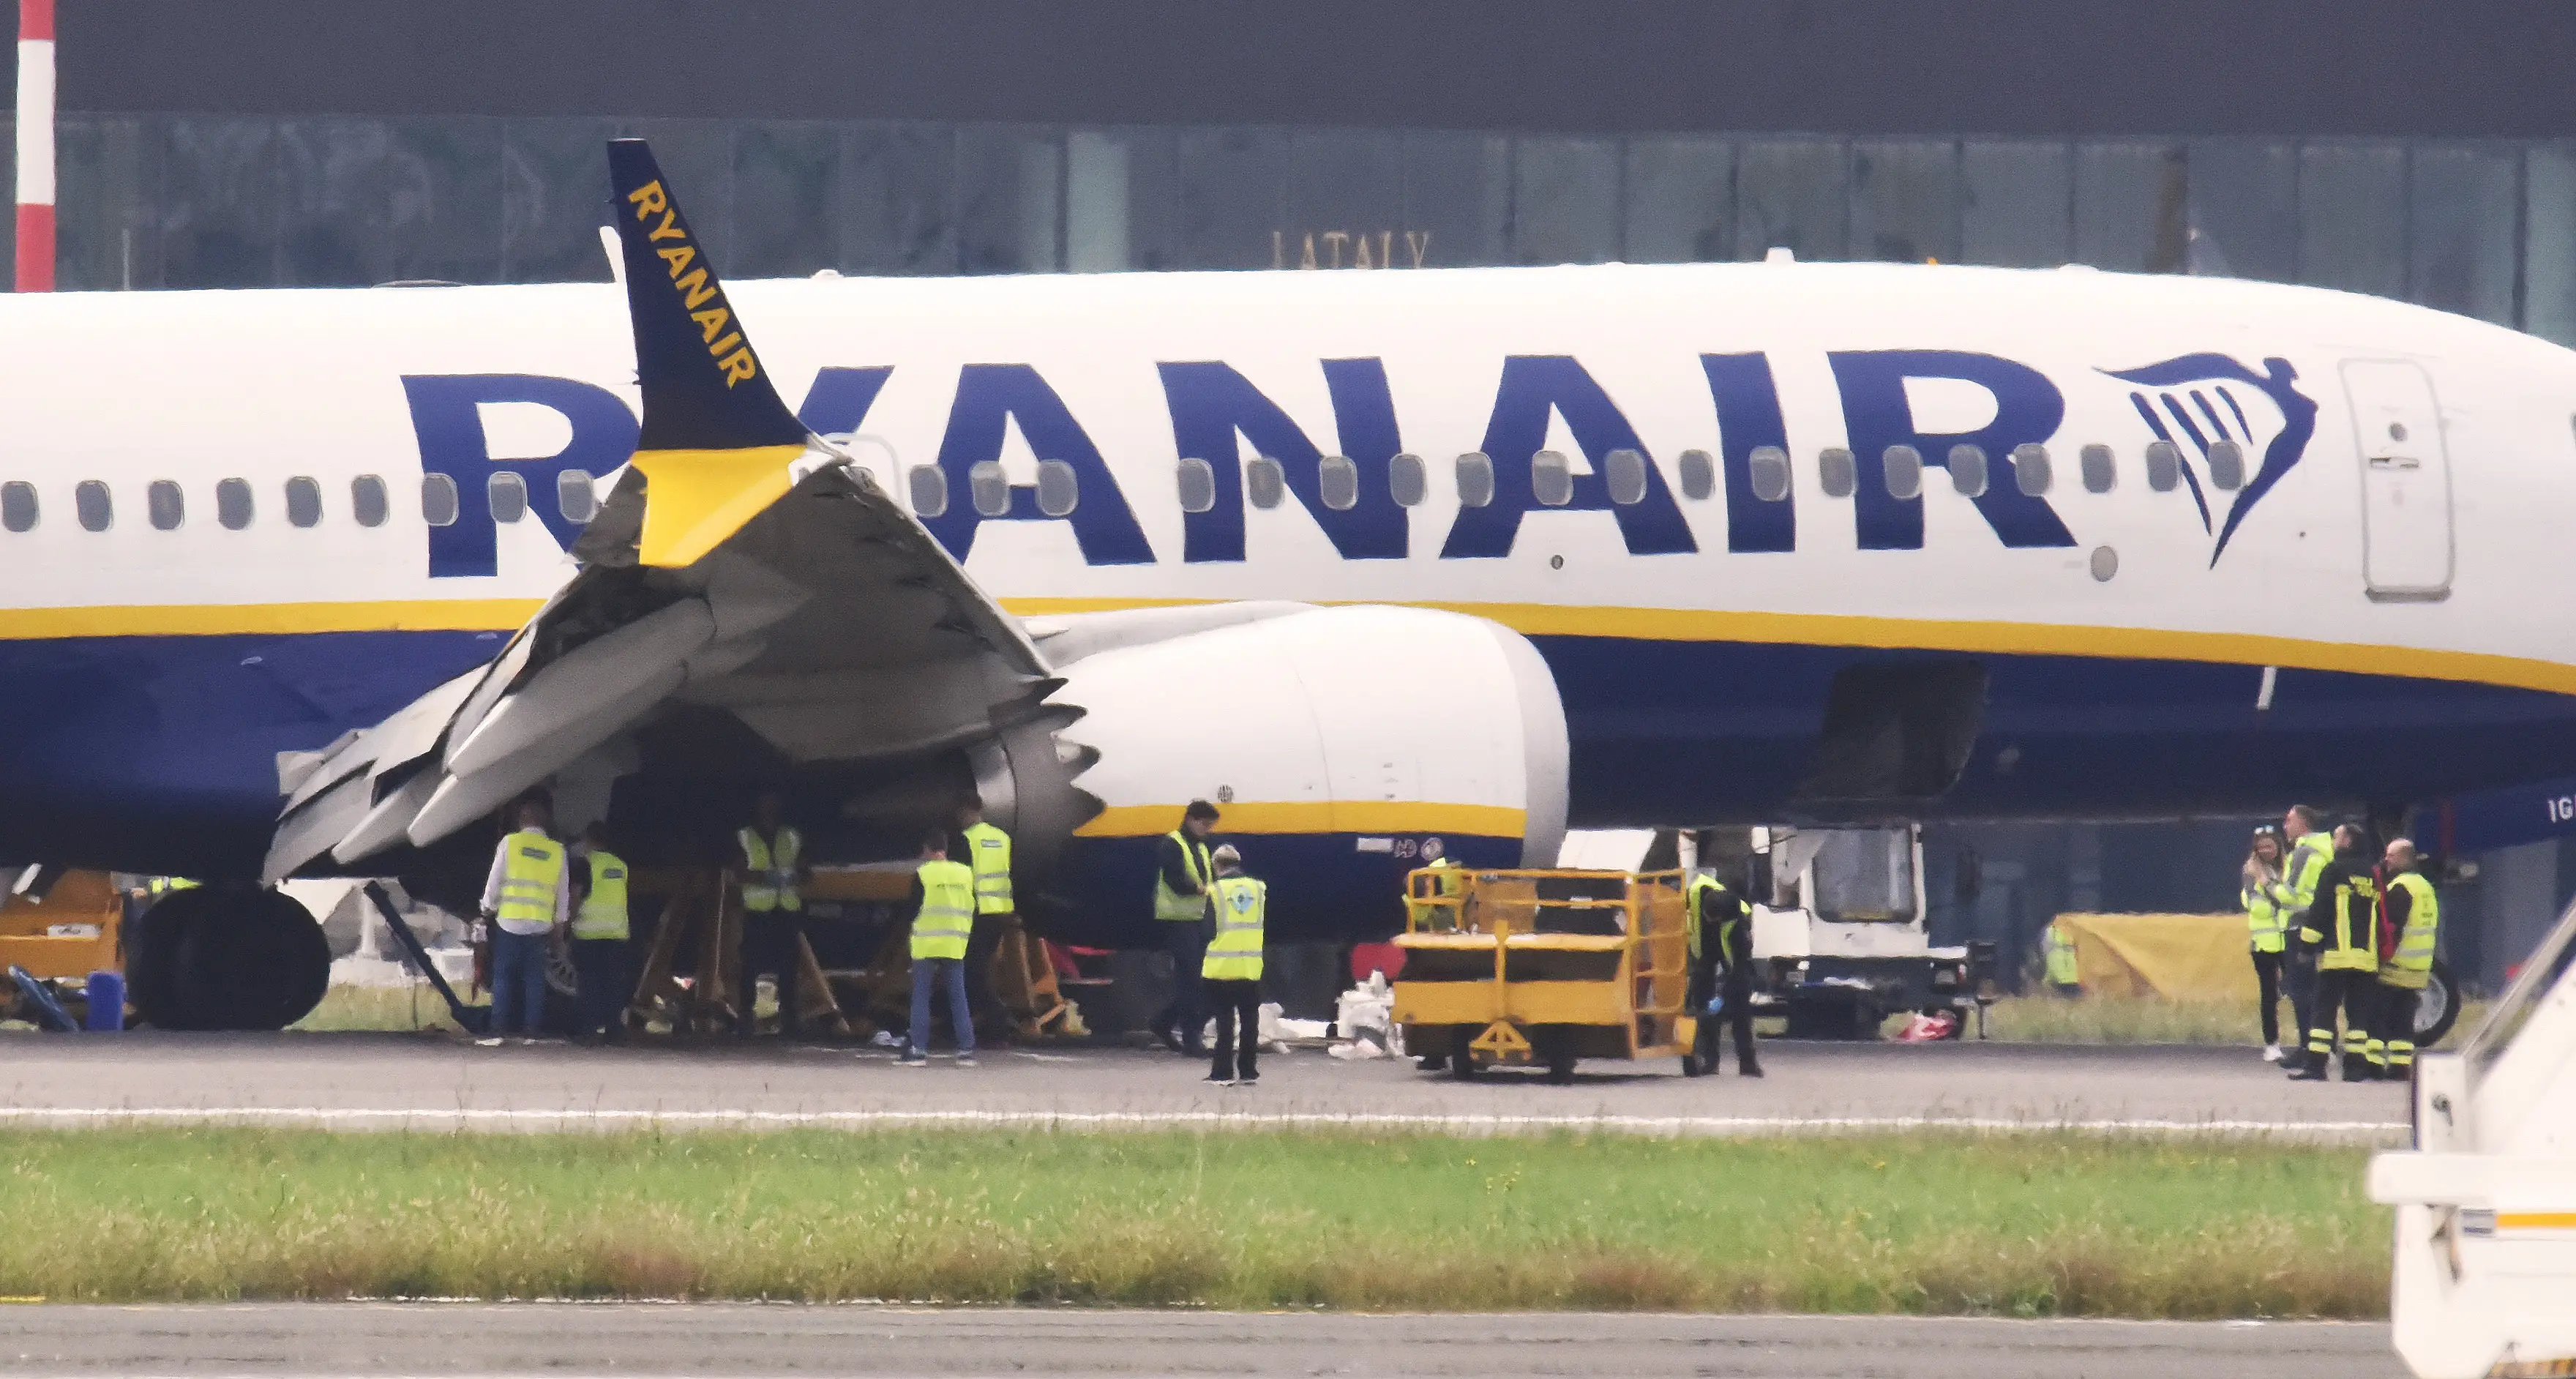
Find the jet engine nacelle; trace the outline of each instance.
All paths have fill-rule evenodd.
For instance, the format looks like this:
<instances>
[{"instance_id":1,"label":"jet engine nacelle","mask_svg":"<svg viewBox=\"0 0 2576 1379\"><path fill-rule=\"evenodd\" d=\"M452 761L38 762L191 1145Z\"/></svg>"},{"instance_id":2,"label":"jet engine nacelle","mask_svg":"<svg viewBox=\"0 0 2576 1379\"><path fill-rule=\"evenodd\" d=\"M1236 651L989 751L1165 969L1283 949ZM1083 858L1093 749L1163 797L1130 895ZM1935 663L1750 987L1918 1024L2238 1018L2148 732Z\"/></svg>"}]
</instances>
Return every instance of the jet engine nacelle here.
<instances>
[{"instance_id":1,"label":"jet engine nacelle","mask_svg":"<svg viewBox=\"0 0 2576 1379\"><path fill-rule=\"evenodd\" d=\"M1302 608L1272 604L1232 624L1190 628L1187 610L1171 610L1177 634L1136 643L1123 635L1064 637L1102 648L1058 668L1066 683L1051 702L1083 711L1008 736L978 764L982 793L1047 860L1044 883L1058 931L1103 943L1152 944L1151 898L1158 840L1178 826L1188 801L1206 798L1223 811L1217 832L1270 887L1269 926L1275 940L1375 938L1401 927L1403 878L1433 847L1467 866L1550 866L1563 837L1567 805L1567 729L1552 675L1528 640L1496 623L1453 613L1393 607Z\"/></svg>"}]
</instances>

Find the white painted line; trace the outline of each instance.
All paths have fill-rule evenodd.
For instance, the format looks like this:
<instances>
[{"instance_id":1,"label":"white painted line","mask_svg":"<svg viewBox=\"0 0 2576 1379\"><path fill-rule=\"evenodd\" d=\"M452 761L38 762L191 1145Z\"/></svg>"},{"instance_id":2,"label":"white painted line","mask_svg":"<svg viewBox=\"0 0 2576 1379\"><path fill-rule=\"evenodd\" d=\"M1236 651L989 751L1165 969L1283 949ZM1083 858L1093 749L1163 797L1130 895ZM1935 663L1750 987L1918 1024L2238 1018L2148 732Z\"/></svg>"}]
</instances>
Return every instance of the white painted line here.
<instances>
[{"instance_id":1,"label":"white painted line","mask_svg":"<svg viewBox=\"0 0 2576 1379\"><path fill-rule=\"evenodd\" d=\"M178 1107L71 1108L0 1107L0 1121L74 1121L164 1123L234 1122L325 1125L402 1123L507 1126L568 1125L835 1127L957 1126L1048 1129L1265 1128L1390 1128L1469 1131L1590 1130L1651 1134L1940 1130L2168 1134L2252 1134L2378 1136L2406 1132L2404 1122L1869 1116L1830 1117L1434 1114L1430 1113L1194 1111L1082 1112L963 1110L869 1110L825 1111L592 1109L561 1111L464 1108Z\"/></svg>"}]
</instances>

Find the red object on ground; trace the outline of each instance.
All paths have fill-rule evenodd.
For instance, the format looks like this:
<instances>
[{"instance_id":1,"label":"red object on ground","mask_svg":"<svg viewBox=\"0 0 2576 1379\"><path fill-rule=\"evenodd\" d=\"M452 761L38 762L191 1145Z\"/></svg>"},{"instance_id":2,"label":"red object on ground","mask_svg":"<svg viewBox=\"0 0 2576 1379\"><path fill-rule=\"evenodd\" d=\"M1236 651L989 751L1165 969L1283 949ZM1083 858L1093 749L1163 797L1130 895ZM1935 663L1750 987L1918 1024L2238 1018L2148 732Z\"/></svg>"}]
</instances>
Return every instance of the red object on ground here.
<instances>
[{"instance_id":1,"label":"red object on ground","mask_svg":"<svg viewBox=\"0 0 2576 1379\"><path fill-rule=\"evenodd\" d=\"M1404 949L1392 943L1369 943L1354 945L1351 957L1352 978L1356 982L1366 982L1372 971L1383 972L1390 982L1400 977L1405 961Z\"/></svg>"}]
</instances>

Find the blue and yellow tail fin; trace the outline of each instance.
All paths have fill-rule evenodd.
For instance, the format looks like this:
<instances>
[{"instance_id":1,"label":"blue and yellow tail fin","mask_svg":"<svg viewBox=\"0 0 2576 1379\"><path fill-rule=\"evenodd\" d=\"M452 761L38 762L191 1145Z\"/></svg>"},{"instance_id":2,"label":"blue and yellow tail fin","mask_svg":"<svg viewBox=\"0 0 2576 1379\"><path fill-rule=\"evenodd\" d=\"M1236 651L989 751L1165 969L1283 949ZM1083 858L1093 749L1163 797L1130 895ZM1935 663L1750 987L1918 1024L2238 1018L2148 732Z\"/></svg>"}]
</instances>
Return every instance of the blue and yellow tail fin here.
<instances>
[{"instance_id":1,"label":"blue and yellow tail fin","mask_svg":"<svg viewBox=\"0 0 2576 1379\"><path fill-rule=\"evenodd\" d=\"M644 565L682 567L703 557L792 487L789 467L809 446L808 430L783 403L644 140L611 140L607 153L644 408L634 465L646 477L646 508L638 556Z\"/></svg>"}]
</instances>

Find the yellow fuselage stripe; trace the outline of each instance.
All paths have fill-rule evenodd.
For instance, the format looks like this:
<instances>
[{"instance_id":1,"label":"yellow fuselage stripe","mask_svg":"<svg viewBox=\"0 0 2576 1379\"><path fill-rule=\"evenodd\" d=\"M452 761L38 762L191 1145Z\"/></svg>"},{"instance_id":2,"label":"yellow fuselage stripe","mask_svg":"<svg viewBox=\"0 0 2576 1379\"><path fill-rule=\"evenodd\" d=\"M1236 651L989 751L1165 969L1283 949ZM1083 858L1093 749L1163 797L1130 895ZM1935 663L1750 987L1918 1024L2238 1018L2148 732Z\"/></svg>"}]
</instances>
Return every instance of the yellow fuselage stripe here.
<instances>
[{"instance_id":1,"label":"yellow fuselage stripe","mask_svg":"<svg viewBox=\"0 0 2576 1379\"><path fill-rule=\"evenodd\" d=\"M2576 1230L2576 1211L2562 1212L2539 1212L2497 1213L2496 1224L2499 1229L2531 1229Z\"/></svg>"},{"instance_id":2,"label":"yellow fuselage stripe","mask_svg":"<svg viewBox=\"0 0 2576 1379\"><path fill-rule=\"evenodd\" d=\"M1895 618L1858 615L1684 610L1505 603L1427 602L1406 605L1485 617L1527 635L1677 642L1719 642L2203 662L2447 680L2576 694L2576 666L2497 654L2334 642L2252 634L2011 622ZM1207 603L1213 600L1033 599L1004 599L1008 611L1029 617Z\"/></svg>"},{"instance_id":3,"label":"yellow fuselage stripe","mask_svg":"<svg viewBox=\"0 0 2576 1379\"><path fill-rule=\"evenodd\" d=\"M2433 679L2576 694L2576 666L2505 655L2217 632L1825 614L1708 611L1461 602L1409 605L1482 616L1534 636L1577 636L1654 641L1722 642L2201 662ZM541 607L540 599L482 599L86 607L0 610L0 640L130 636L255 635L384 631L515 630ZM1018 598L1001 601L1009 613L1030 617L1207 604L1217 600L1167 599Z\"/></svg>"},{"instance_id":4,"label":"yellow fuselage stripe","mask_svg":"<svg viewBox=\"0 0 2576 1379\"><path fill-rule=\"evenodd\" d=\"M1501 806L1428 802L1342 801L1338 802L1247 802L1219 804L1218 830L1225 834L1431 834L1520 838L1526 825L1525 810ZM1167 834L1181 825L1185 801L1166 804L1109 807L1076 830L1079 837L1152 837Z\"/></svg>"}]
</instances>

